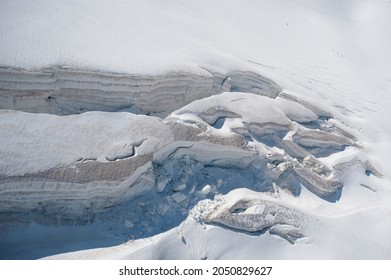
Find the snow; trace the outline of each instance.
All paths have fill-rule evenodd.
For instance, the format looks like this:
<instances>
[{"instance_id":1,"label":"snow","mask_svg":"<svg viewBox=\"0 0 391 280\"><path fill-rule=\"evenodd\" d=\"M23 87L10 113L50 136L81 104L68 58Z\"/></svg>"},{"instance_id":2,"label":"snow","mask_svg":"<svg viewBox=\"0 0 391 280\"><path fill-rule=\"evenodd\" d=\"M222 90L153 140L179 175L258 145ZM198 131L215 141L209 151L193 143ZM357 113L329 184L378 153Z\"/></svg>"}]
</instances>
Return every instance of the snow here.
<instances>
[{"instance_id":1,"label":"snow","mask_svg":"<svg viewBox=\"0 0 391 280\"><path fill-rule=\"evenodd\" d=\"M214 96L200 100L194 102L173 113L172 116L180 118L180 115L184 113L187 114L200 111L205 115L209 115L207 109L210 108L215 108L216 112L221 111L223 117L225 112L228 117L232 111L237 116L243 116L243 122L259 122L266 123L270 122L281 125L287 125L289 121L284 112L276 106L272 106L275 100L262 96L255 96L252 94L233 92L225 92L218 96ZM217 121L214 112L210 112L212 125Z\"/></svg>"},{"instance_id":2,"label":"snow","mask_svg":"<svg viewBox=\"0 0 391 280\"><path fill-rule=\"evenodd\" d=\"M0 151L3 156L10 160L0 162L0 168L3 174L10 176L23 175L29 172L36 172L45 170L50 168L74 164L78 161L92 160L100 162L106 162L113 157L124 157L133 155L127 150L131 146L140 146L137 153L142 154L150 152L163 143L165 138L170 138L170 130L163 127L158 119L125 113L107 113L89 112L82 115L75 115L64 117L42 114L31 114L14 111L1 111L0 125L2 129L2 135ZM156 137L152 136L151 130L157 132ZM142 127L137 124L141 122L145 123ZM90 126L92 121L95 126ZM136 145L141 143L145 145Z\"/></svg>"},{"instance_id":3,"label":"snow","mask_svg":"<svg viewBox=\"0 0 391 280\"><path fill-rule=\"evenodd\" d=\"M67 65L112 71L135 72L166 71L172 67L188 67L212 65L217 68L228 67L235 68L246 60L277 68L284 66L297 69L310 63L325 66L343 64L344 60L352 61L356 64L366 65L383 61L389 41L387 25L389 21L387 11L390 3L378 1L331 1L329 5L321 1L291 1L287 0L255 2L249 1L230 1L226 2L194 1L118 1L114 7L110 1L84 1L82 5L77 1L52 1L36 0L27 2L20 1L2 1L1 11L2 25L0 41L2 50L0 64L28 67L37 67L51 65ZM377 50L367 58L367 50ZM360 63L355 57L364 57ZM101 17L111 20L102 22ZM325 13L323 5L328 6ZM339 34L349 34L344 37Z\"/></svg>"},{"instance_id":4,"label":"snow","mask_svg":"<svg viewBox=\"0 0 391 280\"><path fill-rule=\"evenodd\" d=\"M272 93L252 87L251 76L232 79L233 90L241 80L241 92L213 92L214 96L201 94L175 108L167 119L143 115L137 106L128 112L89 112L78 115L33 114L10 110L0 110L0 173L3 213L0 222L1 248L5 258L37 258L45 256L62 259L383 259L391 259L390 224L386 222L391 216L390 199L391 165L387 157L391 152L390 98L391 48L391 5L389 1L363 0L195 1L115 1L92 1L6 0L0 2L0 66L33 69L60 67L64 70L86 70L109 74L120 73L145 76L183 72L200 79L218 74L228 77L232 71L251 71L275 82ZM6 231L9 221L4 216L7 211L22 211L23 207L37 214L52 210L71 213L70 218L85 216L79 223L88 222L94 210L104 213L89 226L67 226L67 219L61 220L58 228L49 226L51 216L41 220L41 225L29 224L27 216L20 216L12 222L20 222L15 234ZM72 167L76 170L82 166L99 171L86 178L76 176L71 181L66 169ZM344 186L335 200L322 197L323 184L335 192L335 180ZM67 195L79 203L60 205L50 201L45 209L37 204L47 198L66 199ZM255 186L256 173L270 175L277 183L263 182L262 188ZM129 233L150 232L146 239L141 233L123 245L123 228ZM265 131L253 124L275 124L266 128L277 134L277 138L263 136ZM127 162L131 163L132 174L122 174L120 170ZM281 176L291 165L301 174ZM154 101L154 109L160 100L142 96L140 104ZM299 179L297 194L281 185L288 183L294 186ZM230 212L231 206L240 202L248 208ZM29 203L17 203L32 190ZM100 232L99 236L89 242L91 230ZM250 160L255 156L263 157L258 166ZM285 213L279 221L270 213ZM61 243L54 235L68 237ZM177 105L174 100L164 100L164 106L171 103ZM235 138L239 133L247 142ZM52 176L41 181L44 174ZM105 100L109 92L99 97Z\"/></svg>"}]
</instances>

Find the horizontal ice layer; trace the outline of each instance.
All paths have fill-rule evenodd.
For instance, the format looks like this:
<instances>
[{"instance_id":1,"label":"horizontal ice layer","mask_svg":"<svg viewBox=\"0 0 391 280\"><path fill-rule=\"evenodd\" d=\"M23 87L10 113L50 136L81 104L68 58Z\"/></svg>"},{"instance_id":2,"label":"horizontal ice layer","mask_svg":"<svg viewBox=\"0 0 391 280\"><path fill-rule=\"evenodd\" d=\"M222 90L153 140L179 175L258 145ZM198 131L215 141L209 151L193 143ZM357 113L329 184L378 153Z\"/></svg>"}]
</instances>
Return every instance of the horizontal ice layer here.
<instances>
[{"instance_id":1,"label":"horizontal ice layer","mask_svg":"<svg viewBox=\"0 0 391 280\"><path fill-rule=\"evenodd\" d=\"M193 101L226 91L246 91L276 98L281 89L276 83L258 74L247 71L235 71L223 74L200 69L196 72L173 72L162 75L138 75L85 71L79 71L72 69L53 68L33 70L25 70L3 67L0 71L0 108L37 113L48 113L60 115L76 114L87 111L117 111L121 110L144 114L159 113L165 115Z\"/></svg>"},{"instance_id":2,"label":"horizontal ice layer","mask_svg":"<svg viewBox=\"0 0 391 280\"><path fill-rule=\"evenodd\" d=\"M274 191L279 188L287 189L294 195L299 195L303 186L322 198L332 201L338 200L343 185L342 177L350 171L349 165L336 165L333 171L317 160L313 151L325 153L355 145L355 139L348 137L311 110L293 101L241 92L226 92L195 101L174 112L165 121L158 118L126 113L91 112L72 116L60 116L9 111L2 111L0 120L3 136L0 151L2 157L9 160L1 162L0 185L0 209L4 223L18 220L8 215L17 213L22 222L28 218L22 213L29 213L43 223L79 223L93 220L96 213L103 213L125 204L136 212L143 208L134 208L131 201L145 199L142 195L147 193L159 201L160 213L178 216L177 210L184 214L201 198L227 192L239 186L259 191ZM318 122L323 130L305 127L299 123ZM135 228L151 231L158 230L146 221L144 225ZM133 218L128 218L126 224L134 223Z\"/></svg>"},{"instance_id":3,"label":"horizontal ice layer","mask_svg":"<svg viewBox=\"0 0 391 280\"><path fill-rule=\"evenodd\" d=\"M60 117L55 115L37 114L31 114L14 111L0 111L0 124L3 136L1 140L2 144L0 148L1 155L9 160L0 162L1 176L21 176L50 169L73 165L76 173L78 168L84 169L80 166L87 166L89 161L95 161L98 169L99 162L107 165L109 161L115 161L115 158L140 157L150 154L165 143L172 141L173 137L169 128L156 118L126 113L105 113L91 112L80 115ZM88 176L98 176L87 172Z\"/></svg>"}]
</instances>

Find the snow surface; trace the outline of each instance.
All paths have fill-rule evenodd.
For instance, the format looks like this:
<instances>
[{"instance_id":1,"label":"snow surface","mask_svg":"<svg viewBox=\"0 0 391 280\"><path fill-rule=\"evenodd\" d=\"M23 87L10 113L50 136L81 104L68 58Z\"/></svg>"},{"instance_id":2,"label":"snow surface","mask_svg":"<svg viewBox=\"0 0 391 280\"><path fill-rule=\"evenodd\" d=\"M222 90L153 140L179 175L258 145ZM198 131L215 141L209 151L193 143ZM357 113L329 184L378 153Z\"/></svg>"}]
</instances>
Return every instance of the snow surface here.
<instances>
[{"instance_id":1,"label":"snow surface","mask_svg":"<svg viewBox=\"0 0 391 280\"><path fill-rule=\"evenodd\" d=\"M198 100L176 111L165 120L126 113L90 112L75 116L59 116L2 110L0 116L0 166L3 197L14 203L17 199L9 195L15 189L24 193L42 183L10 185L8 179L73 165L79 160L119 164L134 154L133 148L142 140L146 141L136 150L135 165L147 169L152 165L137 162L137 156L164 149L154 158L164 166L158 175L168 176L165 170L187 164L194 164L186 176L197 175L197 162L175 158L171 166L165 156L174 150L192 155L205 165L216 160L232 161L235 168L257 153L278 161L293 147L271 147L252 139L243 153L234 137L234 129L246 123L275 123L290 127L285 139L319 144L319 136L306 138L306 129L338 127L347 135L346 149L326 155L319 154L316 159L338 175L343 184L342 192L336 201L329 201L301 186L299 195L294 195L287 189L272 185L261 193L244 189L250 182L244 173L217 171L221 178L233 183L228 187L219 181L211 183L203 177L201 185L192 190L190 185L168 183L164 178L151 179L144 169L136 169L143 177L134 183L142 195L136 199L125 192L130 180L117 183L118 178L69 187L75 199L79 193L89 196L97 185L101 196L108 196L108 201L86 206L102 211L102 207L114 208L99 221L89 226L67 226L66 220L57 228L43 218L42 225L26 224L26 217L16 217L22 224L13 232L7 232L8 214L13 219L12 212L2 200L0 228L2 258L37 258L63 252L76 251L55 256L51 258L135 259L391 259L390 233L391 165L388 157L391 153L390 97L391 47L391 2L376 0L339 0L193 1L116 1L94 1L0 0L0 66L30 69L57 67L115 73L153 75L183 71L195 74L205 74L205 70L222 73L238 70L255 72L276 82L283 90L275 100L248 93L237 93L238 102L230 92ZM259 221L272 220L262 209L271 203L279 209L289 209L301 217L300 223L288 224L299 231L292 232L286 223L268 224L267 228L253 234L252 229L259 227ZM244 218L233 224L235 213L220 212L243 200L251 206L236 213L253 217L247 225ZM117 238L123 227L133 230L153 228L148 238ZM211 111L204 111L213 106L222 106L229 110L229 116L211 121ZM210 137L219 137L231 140L223 148L204 143ZM116 195L135 199L122 208L113 207ZM59 197L66 196L67 184L58 184ZM180 142L189 131L199 136ZM160 213L159 219L170 217L171 221L156 222L155 213ZM299 164L312 166L313 160L307 157ZM32 196L31 201L45 197L45 191ZM90 239L97 227L101 233L95 241ZM329 113L332 119L322 120L320 111ZM119 213L125 215L118 224L112 221ZM151 189L156 182L158 195L151 196ZM50 206L59 211L71 211L66 207L54 206ZM67 236L65 244L52 236ZM205 218L201 213L213 213L212 218ZM32 213L44 213L45 209L37 208ZM219 194L220 186L227 187L225 193ZM183 149L195 143L200 142L188 151ZM163 228L160 232L154 228L155 223ZM36 237L46 233L47 240ZM177 121L180 128L169 126ZM173 210L167 209L162 197ZM177 189L169 194L169 187ZM21 208L30 206L21 202ZM98 224L103 220L107 225Z\"/></svg>"}]
</instances>

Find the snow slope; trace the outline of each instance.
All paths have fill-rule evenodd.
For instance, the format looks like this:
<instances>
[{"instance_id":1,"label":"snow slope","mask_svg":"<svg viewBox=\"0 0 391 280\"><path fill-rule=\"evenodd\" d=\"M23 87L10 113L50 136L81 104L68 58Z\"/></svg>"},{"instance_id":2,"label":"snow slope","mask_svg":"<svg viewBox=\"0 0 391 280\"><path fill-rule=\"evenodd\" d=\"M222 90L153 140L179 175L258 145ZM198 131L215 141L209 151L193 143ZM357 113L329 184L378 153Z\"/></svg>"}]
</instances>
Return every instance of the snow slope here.
<instances>
[{"instance_id":1,"label":"snow slope","mask_svg":"<svg viewBox=\"0 0 391 280\"><path fill-rule=\"evenodd\" d=\"M391 49L391 1L373 0L185 1L82 1L0 1L0 125L0 226L2 258L36 258L70 251L116 245L112 247L57 255L52 258L164 259L183 258L370 259L387 259L391 258L390 224L386 222L391 215L390 200L391 166L387 157L391 152L390 97ZM90 237L97 228L101 233L94 243Z\"/></svg>"}]
</instances>

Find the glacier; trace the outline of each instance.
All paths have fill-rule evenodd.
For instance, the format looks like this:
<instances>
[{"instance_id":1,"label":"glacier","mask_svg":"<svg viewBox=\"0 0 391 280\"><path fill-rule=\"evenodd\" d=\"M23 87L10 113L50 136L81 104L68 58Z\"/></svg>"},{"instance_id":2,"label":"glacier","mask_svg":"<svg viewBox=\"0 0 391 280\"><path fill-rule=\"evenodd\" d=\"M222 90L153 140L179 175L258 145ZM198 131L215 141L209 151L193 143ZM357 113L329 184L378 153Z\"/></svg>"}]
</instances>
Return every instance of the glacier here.
<instances>
[{"instance_id":1,"label":"glacier","mask_svg":"<svg viewBox=\"0 0 391 280\"><path fill-rule=\"evenodd\" d=\"M386 156L391 153L389 98L390 78L390 5L388 1L366 0L323 1L319 0L239 1L118 1L115 6L109 1L32 1L1 1L0 13L0 259L380 259L391 258L390 225L386 221L391 214L389 205L391 169Z\"/></svg>"}]
</instances>

